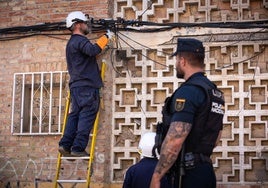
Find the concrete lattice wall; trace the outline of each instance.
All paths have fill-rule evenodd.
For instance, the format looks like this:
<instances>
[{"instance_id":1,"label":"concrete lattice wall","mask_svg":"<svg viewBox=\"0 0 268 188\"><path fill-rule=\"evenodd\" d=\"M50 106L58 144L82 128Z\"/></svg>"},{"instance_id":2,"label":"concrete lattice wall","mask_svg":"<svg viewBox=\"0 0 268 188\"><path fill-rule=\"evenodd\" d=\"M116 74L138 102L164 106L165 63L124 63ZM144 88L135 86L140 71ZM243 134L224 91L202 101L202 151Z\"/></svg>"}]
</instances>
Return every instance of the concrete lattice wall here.
<instances>
[{"instance_id":1,"label":"concrete lattice wall","mask_svg":"<svg viewBox=\"0 0 268 188\"><path fill-rule=\"evenodd\" d=\"M226 114L224 118L224 125L223 138L213 154L213 162L217 175L219 186L240 187L254 185L267 188L268 174L268 108L267 104L268 96L268 70L267 66L268 53L267 30L261 29L247 29L241 30L213 28L178 28L170 31L151 33L144 33L120 32L118 42L118 50L126 54L124 58L116 56L116 50L108 50L97 58L100 63L104 59L108 65L105 78L105 86L103 91L104 103L97 140L96 154L94 168L93 183L98 187L120 186L122 182L124 173L129 166L138 161L137 144L140 137L144 132L154 130L156 122L161 120L161 110L165 97L169 96L183 81L176 79L174 68L175 59L168 57L176 48L175 42L177 37L194 37L203 41L206 48L206 68L208 76L213 81L225 92L226 102ZM13 74L20 72L58 71L66 71L65 54L65 46L69 36L65 35L55 37L39 36L9 41L0 41L0 60L1 64L0 91L0 134L0 185L5 185L9 182L20 182L20 186L26 186L36 181L53 181L55 175L57 151L57 146L60 136L13 136L10 132ZM268 19L268 3L264 0L211 1L193 0L186 1L172 0L161 1L157 0L151 1L139 0L135 1L127 0L106 1L54 1L50 0L26 1L0 0L0 28L33 25L38 23L63 21L67 14L73 10L81 10L97 18L121 17L125 19L133 20L137 19L161 23L176 22L194 23L195 22L248 21ZM81 161L72 162L64 161L64 171L61 175L66 178L74 177L83 178L86 173L86 163ZM66 30L55 33L68 33ZM88 37L94 38L98 35Z\"/></svg>"},{"instance_id":2,"label":"concrete lattice wall","mask_svg":"<svg viewBox=\"0 0 268 188\"><path fill-rule=\"evenodd\" d=\"M267 184L268 130L267 102L268 98L267 87L268 80L267 57L268 52L267 43L268 30L258 29L245 29L241 30L213 28L199 28L183 28L157 33L138 33L123 32L119 33L119 38L124 39L123 48L120 54L127 54L124 58L113 60L117 71L114 75L113 104L113 114L112 161L116 161L112 165L112 181L120 181L127 167L138 161L137 148L138 140L144 132L155 130L156 123L161 120L161 113L163 102L183 81L176 79L175 64L175 58L168 57L176 48L176 37L193 37L203 41L206 49L206 69L208 77L212 80L225 92L226 102L226 114L224 118L224 130L220 145L214 150L213 161L219 184L230 185L234 184L237 186L242 184L253 185L260 185ZM169 1L119 1L115 2L115 17L124 17L131 20L140 19L142 14L142 20L161 23L178 22L194 23L205 22L247 21L267 19L267 2L263 1L198 1L194 0L186 1L173 0Z\"/></svg>"}]
</instances>

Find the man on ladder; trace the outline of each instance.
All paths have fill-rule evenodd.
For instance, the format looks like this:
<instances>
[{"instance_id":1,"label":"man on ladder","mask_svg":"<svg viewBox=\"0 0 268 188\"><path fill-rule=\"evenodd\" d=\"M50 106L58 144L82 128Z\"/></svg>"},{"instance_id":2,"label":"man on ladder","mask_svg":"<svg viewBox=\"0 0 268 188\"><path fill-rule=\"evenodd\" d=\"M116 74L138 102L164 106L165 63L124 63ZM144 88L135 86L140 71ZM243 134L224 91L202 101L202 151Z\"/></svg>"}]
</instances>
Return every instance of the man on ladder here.
<instances>
[{"instance_id":1,"label":"man on ladder","mask_svg":"<svg viewBox=\"0 0 268 188\"><path fill-rule=\"evenodd\" d=\"M59 151L57 163L57 171L56 171L54 188L58 188L58 183L86 183L86 187L89 187L92 163L94 158L94 150L95 146L99 115L99 109L100 101L99 90L103 85L102 81L104 78L104 73L106 65L105 62L102 62L101 73L96 60L96 56L103 50L108 43L108 39L112 39L113 35L110 31L98 39L94 45L85 37L90 31L90 21L87 15L84 14L80 11L74 11L69 14L66 19L66 26L72 33L71 37L67 44L66 51L67 66L70 77L69 87L70 91L67 98L65 111L64 122L62 131L63 135L59 143ZM61 167L61 159L65 159L69 160L80 159L88 159L87 177L83 180L59 180L59 175ZM90 156L85 150L87 146L92 128L93 129L90 152ZM70 103L71 99L72 110L68 115Z\"/></svg>"},{"instance_id":2,"label":"man on ladder","mask_svg":"<svg viewBox=\"0 0 268 188\"><path fill-rule=\"evenodd\" d=\"M79 11L74 11L69 14L66 19L66 26L72 33L71 37L66 46L66 54L67 66L70 77L69 88L70 88L71 104L71 112L68 116L67 122L63 136L59 142L59 151L63 156L70 157L88 157L89 155L85 150L89 140L89 135L93 127L98 110L100 101L99 90L103 85L98 65L96 61L96 55L100 54L107 44L112 35L109 31L97 40L95 44L91 43L86 36L90 31L90 23L88 16Z\"/></svg>"}]
</instances>

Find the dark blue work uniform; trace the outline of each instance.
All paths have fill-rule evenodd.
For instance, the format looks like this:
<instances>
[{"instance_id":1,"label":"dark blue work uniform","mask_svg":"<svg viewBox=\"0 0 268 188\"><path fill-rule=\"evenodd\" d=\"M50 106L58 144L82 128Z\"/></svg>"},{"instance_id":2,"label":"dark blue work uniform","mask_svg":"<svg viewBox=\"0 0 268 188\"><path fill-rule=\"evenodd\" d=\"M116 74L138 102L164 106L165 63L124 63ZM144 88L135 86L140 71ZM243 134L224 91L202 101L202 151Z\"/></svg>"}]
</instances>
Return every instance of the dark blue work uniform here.
<instances>
[{"instance_id":1,"label":"dark blue work uniform","mask_svg":"<svg viewBox=\"0 0 268 188\"><path fill-rule=\"evenodd\" d=\"M195 85L187 84L188 81L192 79L196 79L209 85L213 88L213 83L206 78L202 72L193 75L180 86L175 92L173 96L170 104L171 118L171 122L177 121L182 122L186 122L192 124L192 129L185 142L186 146L186 152L197 152L195 151L189 151L193 148L187 148L188 140L196 140L199 142L197 135L193 135L190 139L190 134L195 134L200 122L196 121L196 115L207 109L207 97L206 93L202 88ZM182 188L216 188L216 179L213 167L209 160L203 161L200 160L195 162L194 168L185 169L185 174L182 178ZM212 134L208 132L203 134L204 137L209 136ZM208 160L211 153L210 153L205 156ZM199 148L198 144L202 145L198 142L196 148ZM213 145L216 143L210 143Z\"/></svg>"},{"instance_id":2,"label":"dark blue work uniform","mask_svg":"<svg viewBox=\"0 0 268 188\"><path fill-rule=\"evenodd\" d=\"M68 71L70 76L70 80L69 84L71 97L71 112L68 116L68 118L64 134L62 138L59 143L59 145L64 147L67 150L71 150L75 152L83 152L88 144L89 136L91 130L93 126L99 107L100 98L99 97L99 88L103 86L99 68L96 60L96 56L101 52L101 48L96 44L92 44L85 36L73 34L68 42L66 49L66 55Z\"/></svg>"},{"instance_id":3,"label":"dark blue work uniform","mask_svg":"<svg viewBox=\"0 0 268 188\"><path fill-rule=\"evenodd\" d=\"M150 186L151 179L154 172L155 167L158 161L158 159L156 158L151 158L145 157L142 159L137 163L130 167L127 171L125 175L124 183L123 184L123 188L149 188ZM166 176L162 178L161 183L161 188L171 188L169 179Z\"/></svg>"}]
</instances>

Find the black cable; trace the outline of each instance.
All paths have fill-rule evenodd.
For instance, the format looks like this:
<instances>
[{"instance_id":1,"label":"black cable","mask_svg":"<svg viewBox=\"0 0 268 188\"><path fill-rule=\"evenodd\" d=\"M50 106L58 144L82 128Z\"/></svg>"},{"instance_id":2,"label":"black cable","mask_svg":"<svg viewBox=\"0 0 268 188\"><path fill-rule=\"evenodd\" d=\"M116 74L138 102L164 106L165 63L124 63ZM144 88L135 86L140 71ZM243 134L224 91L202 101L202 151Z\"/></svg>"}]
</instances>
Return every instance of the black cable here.
<instances>
[{"instance_id":1,"label":"black cable","mask_svg":"<svg viewBox=\"0 0 268 188\"><path fill-rule=\"evenodd\" d=\"M112 49L110 53L110 60L113 70L118 74L120 75L118 76L122 76L122 75L117 69L114 64L114 61L113 56L114 58L113 54L115 49Z\"/></svg>"},{"instance_id":2,"label":"black cable","mask_svg":"<svg viewBox=\"0 0 268 188\"><path fill-rule=\"evenodd\" d=\"M223 46L221 46L221 48L225 48L229 46L233 46L233 45L241 42L242 41L246 41L251 39L251 37L258 33L260 33L264 30L266 29L260 29L259 31L253 32L250 33L248 37L247 35L246 37L236 41L230 44ZM118 33L120 34L126 38L143 47L147 49L153 50L151 48L134 40L135 39L132 39L126 35L121 32ZM160 50L157 50L157 52L160 52L166 55L172 56L170 55L173 55ZM209 50L205 51L205 53L212 52L210 51L215 51L216 49L214 50ZM189 37L188 35L187 37Z\"/></svg>"},{"instance_id":3,"label":"black cable","mask_svg":"<svg viewBox=\"0 0 268 188\"><path fill-rule=\"evenodd\" d=\"M145 57L150 60L157 64L158 64L165 67L170 67L166 65L158 62L143 54L139 52L139 54L143 56L144 57ZM127 45L132 49L134 50L136 49L132 46L119 36L120 39Z\"/></svg>"},{"instance_id":4,"label":"black cable","mask_svg":"<svg viewBox=\"0 0 268 188\"><path fill-rule=\"evenodd\" d=\"M153 49L145 45L138 42L133 39L132 39L126 35L121 32L118 33L120 34L128 39L141 46L147 49L152 50L153 50ZM166 55L170 55L168 56L173 55L160 50L157 50L157 52L160 52Z\"/></svg>"},{"instance_id":5,"label":"black cable","mask_svg":"<svg viewBox=\"0 0 268 188\"><path fill-rule=\"evenodd\" d=\"M141 103L139 106L138 101L141 101L138 96L138 95L134 89L135 94L137 101L136 99L138 107L140 108L145 117L147 117L146 114L146 112L145 111L141 105ZM133 77L131 76L130 71L128 67L128 64L126 64L126 71L129 77L129 80L132 88L133 83L131 78Z\"/></svg>"},{"instance_id":6,"label":"black cable","mask_svg":"<svg viewBox=\"0 0 268 188\"><path fill-rule=\"evenodd\" d=\"M60 31L67 30L67 28L65 26L65 22L56 22L54 23L45 23L29 26L20 26L9 28L0 29L0 34L6 34L4 35L13 34L23 33L32 32L36 32L53 31Z\"/></svg>"},{"instance_id":7,"label":"black cable","mask_svg":"<svg viewBox=\"0 0 268 188\"><path fill-rule=\"evenodd\" d=\"M176 23L158 23L143 21L129 20L131 21L123 21L124 25L131 26L133 27L126 27L124 29L125 31L140 32L158 32L170 30L175 28L188 27L195 27L214 28L230 28L239 29L260 28L268 28L268 20L251 21L243 22L219 22L199 23L184 23L180 22ZM151 28L135 29L134 27L140 27L143 26L154 26L159 28Z\"/></svg>"},{"instance_id":8,"label":"black cable","mask_svg":"<svg viewBox=\"0 0 268 188\"><path fill-rule=\"evenodd\" d=\"M254 58L257 57L265 51L263 50L258 53L244 60L239 61L241 62L236 62L225 66L219 67L221 68L216 68L213 70L205 70L205 72L219 71L226 68L233 66L235 64L239 64ZM162 66L169 67L169 66L156 61L145 55L140 52L138 53L143 56L157 64L161 65ZM134 50L136 49L127 42L119 36L119 40L120 39L128 46L132 49ZM233 46L232 45L240 42L244 40L245 39L240 39L242 40L237 41L234 43L228 45L225 47L229 46ZM254 34L258 32L255 32L254 32L249 36L249 38ZM149 50L150 48L144 45L141 46L148 48ZM140 43L138 43L135 41L138 45ZM257 31L259 32L262 31L261 29L260 31ZM135 40L130 39L133 41ZM128 37L127 37L128 39L130 38ZM124 34L123 36L125 36ZM207 52L209 52L208 50ZM175 68L174 69L175 71Z\"/></svg>"},{"instance_id":9,"label":"black cable","mask_svg":"<svg viewBox=\"0 0 268 188\"><path fill-rule=\"evenodd\" d=\"M151 8L153 4L154 3L149 0L149 1L147 2L151 4L146 8L148 9L144 10L144 12L140 15L138 16L141 17L142 17L144 13L145 14L150 8L151 10ZM147 5L148 5L148 4L147 3Z\"/></svg>"},{"instance_id":10,"label":"black cable","mask_svg":"<svg viewBox=\"0 0 268 188\"><path fill-rule=\"evenodd\" d=\"M254 32L250 33L250 35L246 38L241 39L230 44L222 47L220 48L224 48L230 46L234 46L232 45L242 42L240 41L250 40L250 39L254 34L259 33L265 29L261 29L261 30ZM136 41L127 36L120 32L118 33L130 40L143 47L147 49L151 49L151 48ZM220 68L216 68L213 70L204 70L207 72L218 71L227 68L231 66L233 66L233 64L229 64L231 65L223 66ZM168 66L160 63L156 61L141 53L139 53L143 56L154 62L163 66L169 67ZM255 57L256 57L262 53L264 52L262 51L255 55L245 60L243 60L237 63L242 63ZM121 38L120 38L123 42L133 49L135 48ZM163 53L170 56L171 54L166 53L161 51ZM205 53L210 52L215 50L208 50L210 51L206 51Z\"/></svg>"},{"instance_id":11,"label":"black cable","mask_svg":"<svg viewBox=\"0 0 268 188\"><path fill-rule=\"evenodd\" d=\"M129 20L125 20L121 18L116 19L118 20L111 20L113 19L107 20L103 19L97 20L92 20L92 32L102 32L108 29L120 31L144 32L160 32L170 30L174 28L188 27L221 28L247 29L252 28L268 28L268 20L251 21L243 22L221 22L199 23L180 23L182 22L174 23L158 23L145 21ZM7 28L0 29L0 34L1 38L6 37L3 35L22 34L27 34L25 35L41 32L63 31L67 30L66 25L65 27L65 22L56 22L54 23L44 23L31 26L22 26ZM141 28L141 26L150 26L150 28Z\"/></svg>"},{"instance_id":12,"label":"black cable","mask_svg":"<svg viewBox=\"0 0 268 188\"><path fill-rule=\"evenodd\" d=\"M205 72L219 71L232 66L235 64L240 64L252 59L259 56L261 54L265 51L264 48L263 50L248 58L244 60L238 61L240 62L235 62L231 64L226 65L219 68L215 68L214 70L205 70Z\"/></svg>"},{"instance_id":13,"label":"black cable","mask_svg":"<svg viewBox=\"0 0 268 188\"><path fill-rule=\"evenodd\" d=\"M252 38L251 37L255 35L255 34L262 33L262 31L266 30L265 29L261 29L255 32L251 32L248 37L243 38L239 40L237 40L230 44L223 46L221 46L221 49L224 48L231 46L232 46L239 43L243 41L248 41ZM206 52L204 53L216 51L217 49L213 50L204 51ZM267 39L268 41L268 36Z\"/></svg>"},{"instance_id":14,"label":"black cable","mask_svg":"<svg viewBox=\"0 0 268 188\"><path fill-rule=\"evenodd\" d=\"M266 50L263 49L262 51L255 55L249 58L248 58L245 60L238 62L238 64L242 62L244 62L259 56L261 54ZM235 116L229 116L232 117L239 117L239 115L245 108L245 103L239 110ZM256 71L256 70L258 66L259 61L258 60L254 69L255 70L252 78L252 81L255 81ZM253 84L250 84L249 89L249 90L246 97L244 98L248 98L252 88ZM235 118L233 121L229 121L227 120L228 122L226 123L230 122L231 124L235 122Z\"/></svg>"},{"instance_id":15,"label":"black cable","mask_svg":"<svg viewBox=\"0 0 268 188\"><path fill-rule=\"evenodd\" d=\"M17 40L25 38L27 38L35 36L44 36L56 39L63 40L69 40L64 38L58 37L56 36L69 36L72 34L70 33L57 33L59 34L44 33L36 32L38 33L34 33L22 35L12 36L14 35L10 36L6 36L2 38L1 39L1 34L0 37L0 41L4 41ZM89 40L94 40L100 37L95 37L93 38L89 38ZM101 33L103 33L102 31Z\"/></svg>"},{"instance_id":16,"label":"black cable","mask_svg":"<svg viewBox=\"0 0 268 188\"><path fill-rule=\"evenodd\" d=\"M190 27L188 26L197 27L221 27L225 28L229 27L236 28L250 28L259 27L264 28L260 30L260 31L267 27L268 20L255 21L241 22L207 23L158 23L141 21L125 20L121 18L115 20L107 20L101 19L96 21L92 20L92 32L102 32L108 28L112 28L113 31L117 33L122 30L127 31L150 32L158 32L177 27ZM63 40L65 39L55 37L53 36L60 35L71 35L62 33L60 34L55 34L41 33L43 32L68 30L65 26L65 22L57 22L55 23L47 23L31 26L22 26L10 28L0 29L0 41L16 40L29 37L40 35L51 37ZM163 28L144 29L140 30L135 29L131 28L127 28L127 26L136 26L134 27L145 26L143 25L150 26L162 26ZM153 62L162 66L169 67L169 66L163 64L156 61L141 53L140 54ZM124 40L116 34L116 36L124 42L133 49L135 49ZM149 49L150 48L135 41L138 44ZM223 67L215 70L220 70L227 67ZM257 32L250 34L249 38L250 37ZM10 34L14 36L5 36ZM234 42L237 43L241 41L241 40ZM126 36L121 33L123 36L129 38ZM19 34L18 36L14 35L15 34ZM212 71L211 69L206 71ZM24 35L20 34L24 33Z\"/></svg>"},{"instance_id":17,"label":"black cable","mask_svg":"<svg viewBox=\"0 0 268 188\"><path fill-rule=\"evenodd\" d=\"M222 67L217 69L215 67L215 71L221 70L232 66L235 64L240 64L252 59L256 57L259 57L261 53L262 54L265 50L264 48L263 50L256 54L244 60L238 61L240 62L235 62L229 65L225 66ZM238 116L245 108L245 103L244 105L239 111L236 116ZM162 64L151 59L145 55L144 55L141 53L142 56L144 56L149 59L156 63L163 65L164 64ZM132 84L131 75L129 72L128 67L127 68L127 72L129 76L131 84ZM133 49L135 49L125 41L121 39L121 40ZM248 97L251 90L253 84L251 84L250 87L250 89L247 95L247 97ZM256 72L254 72L252 80L254 81L255 80ZM140 106L141 109L143 114L146 116L144 109ZM258 65L258 60L257 63L255 67L255 71ZM205 70L206 72L209 71L214 71L212 70ZM234 123L234 120L230 122L230 123ZM136 93L136 95L138 101L138 97Z\"/></svg>"}]
</instances>

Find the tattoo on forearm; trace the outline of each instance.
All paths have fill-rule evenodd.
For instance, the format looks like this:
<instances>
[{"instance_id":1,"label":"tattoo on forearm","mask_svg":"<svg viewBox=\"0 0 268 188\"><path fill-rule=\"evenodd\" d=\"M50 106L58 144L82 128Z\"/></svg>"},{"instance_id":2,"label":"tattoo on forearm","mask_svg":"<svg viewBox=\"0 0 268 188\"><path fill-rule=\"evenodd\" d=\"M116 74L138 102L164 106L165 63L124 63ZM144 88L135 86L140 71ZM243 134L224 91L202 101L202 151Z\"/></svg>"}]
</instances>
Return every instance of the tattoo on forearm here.
<instances>
[{"instance_id":1,"label":"tattoo on forearm","mask_svg":"<svg viewBox=\"0 0 268 188\"><path fill-rule=\"evenodd\" d=\"M164 175L174 163L175 162L177 158L182 145L187 136L191 130L192 124L183 122L172 122L169 129L165 139L162 145L161 152L160 160L159 160L158 164L155 169L155 172Z\"/></svg>"},{"instance_id":2,"label":"tattoo on forearm","mask_svg":"<svg viewBox=\"0 0 268 188\"><path fill-rule=\"evenodd\" d=\"M190 123L180 122L172 122L170 126L169 130L167 134L167 137L171 137L175 136L173 137L178 138L186 137L189 133L191 129L191 125Z\"/></svg>"}]
</instances>

